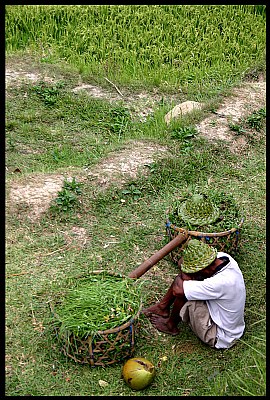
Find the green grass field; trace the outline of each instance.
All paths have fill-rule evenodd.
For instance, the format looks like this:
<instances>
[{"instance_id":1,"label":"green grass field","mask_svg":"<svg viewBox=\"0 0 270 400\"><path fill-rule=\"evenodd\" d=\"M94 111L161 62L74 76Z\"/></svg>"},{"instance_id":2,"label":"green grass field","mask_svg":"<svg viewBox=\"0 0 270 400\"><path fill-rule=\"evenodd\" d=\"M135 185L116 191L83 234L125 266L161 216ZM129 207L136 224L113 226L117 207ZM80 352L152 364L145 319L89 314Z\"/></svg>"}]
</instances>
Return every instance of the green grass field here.
<instances>
[{"instance_id":1,"label":"green grass field","mask_svg":"<svg viewBox=\"0 0 270 400\"><path fill-rule=\"evenodd\" d=\"M159 86L164 90L182 89L181 92L195 95L219 92L223 86L235 83L252 66L260 66L265 60L265 19L264 6L143 6L130 5L126 6L77 6L73 7L59 6L6 6L6 48L8 52L22 50L26 48L43 52L42 62L54 62L59 60L66 60L77 68L85 79L98 80L104 75L116 83L144 87Z\"/></svg>"},{"instance_id":2,"label":"green grass field","mask_svg":"<svg viewBox=\"0 0 270 400\"><path fill-rule=\"evenodd\" d=\"M224 6L15 6L6 6L6 63L14 68L24 65L53 77L55 82L21 81L6 88L6 284L6 383L5 392L7 396L235 396L266 395L265 282L265 208L266 204L265 171L265 111L255 107L242 123L230 127L235 136L244 135L249 128L248 144L240 154L232 151L225 140L210 141L195 132L195 124L216 110L219 104L230 95L233 87L265 73L265 6L230 5ZM63 355L53 337L49 321L51 315L48 303L67 283L68 279L101 269L126 275L167 243L165 228L165 211L178 194L196 187L211 189L221 188L234 196L245 218L241 244L236 257L244 276L247 292L245 316L246 330L241 340L230 350L215 351L202 344L183 323L180 336L172 337L156 332L144 316L140 316L134 355L148 358L158 368L155 380L146 390L133 392L121 378L122 363L104 368L77 364ZM167 147L167 151L148 165L148 174L141 173L122 184L114 180L104 189L85 174L85 170L97 167L105 158L138 141ZM44 174L76 176L72 189L58 193L57 201L34 222L27 218L31 210L27 204L13 205L9 199L12 185L29 184L33 178L38 186ZM82 94L74 94L71 89L81 82L112 89L105 76L125 93L133 94L141 90L161 94L163 98L144 122L133 117L124 102L115 103ZM178 271L168 255L142 278L143 303L148 305L160 298ZM176 93L179 102L187 100L204 101L207 107L168 126L164 123L164 116L171 107L170 96ZM71 233L74 227L87 233L83 247Z\"/></svg>"}]
</instances>

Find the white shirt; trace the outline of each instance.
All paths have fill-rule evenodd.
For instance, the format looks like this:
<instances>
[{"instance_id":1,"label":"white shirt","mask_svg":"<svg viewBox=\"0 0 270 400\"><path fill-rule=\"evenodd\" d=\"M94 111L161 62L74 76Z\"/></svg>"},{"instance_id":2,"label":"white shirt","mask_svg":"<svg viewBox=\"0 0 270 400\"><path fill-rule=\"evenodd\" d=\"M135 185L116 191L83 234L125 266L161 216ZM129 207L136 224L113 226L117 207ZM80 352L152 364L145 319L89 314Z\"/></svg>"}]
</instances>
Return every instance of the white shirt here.
<instances>
[{"instance_id":1,"label":"white shirt","mask_svg":"<svg viewBox=\"0 0 270 400\"><path fill-rule=\"evenodd\" d=\"M230 262L212 276L201 281L191 280L185 280L183 283L184 294L188 300L205 300L209 310L210 316L217 326L217 336L216 348L229 348L234 344L235 340L241 337L245 329L244 312L246 293L243 276L238 264L229 254L222 252L217 252L217 258L224 256L228 257Z\"/></svg>"}]
</instances>

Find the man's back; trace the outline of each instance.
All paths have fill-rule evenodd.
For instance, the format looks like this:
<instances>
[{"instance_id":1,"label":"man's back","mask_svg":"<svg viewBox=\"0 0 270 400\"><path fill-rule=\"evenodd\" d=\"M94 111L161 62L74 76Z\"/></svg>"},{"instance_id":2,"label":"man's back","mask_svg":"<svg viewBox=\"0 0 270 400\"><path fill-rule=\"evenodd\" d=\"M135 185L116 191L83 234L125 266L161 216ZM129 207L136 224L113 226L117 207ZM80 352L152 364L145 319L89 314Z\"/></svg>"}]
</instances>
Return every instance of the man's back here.
<instances>
[{"instance_id":1,"label":"man's back","mask_svg":"<svg viewBox=\"0 0 270 400\"><path fill-rule=\"evenodd\" d=\"M237 263L228 253L218 252L217 257L223 261L220 267L212 276L201 281L192 280L184 281L183 287L185 295L188 300L205 300L207 304L211 318L217 324L217 339L216 348L226 348L231 346L235 340L241 337L245 329L244 312L246 293L243 275Z\"/></svg>"}]
</instances>

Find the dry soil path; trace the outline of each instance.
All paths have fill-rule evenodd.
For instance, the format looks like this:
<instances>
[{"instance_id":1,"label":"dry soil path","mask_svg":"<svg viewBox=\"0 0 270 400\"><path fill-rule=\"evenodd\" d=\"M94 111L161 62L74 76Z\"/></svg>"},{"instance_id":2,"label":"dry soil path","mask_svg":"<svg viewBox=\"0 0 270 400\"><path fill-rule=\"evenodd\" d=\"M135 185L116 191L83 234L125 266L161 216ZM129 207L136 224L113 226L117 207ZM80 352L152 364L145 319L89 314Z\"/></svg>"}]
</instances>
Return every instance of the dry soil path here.
<instances>
[{"instance_id":1,"label":"dry soil path","mask_svg":"<svg viewBox=\"0 0 270 400\"><path fill-rule=\"evenodd\" d=\"M229 129L229 124L238 122L253 111L266 106L266 82L261 78L255 82L248 82L235 89L231 97L226 97L216 113L206 118L197 125L198 131L210 140L222 139L228 141L232 150L238 152L246 145L244 137L236 138ZM96 185L106 188L112 182L123 183L126 178L135 178L139 172L147 171L146 165L151 164L156 156L166 153L167 148L148 141L131 141L124 148L106 158L93 168L85 169L81 172ZM62 188L64 178L69 174L74 177L72 168L65 173L43 174L29 175L26 179L14 180L9 183L9 195L6 203L19 204L26 204L29 208L29 219L33 221L37 220L43 212L47 210L52 200ZM34 82L41 80L52 82L56 79L38 71L32 71L29 65L6 66L6 94L11 86L19 86L23 81ZM146 91L126 98L127 105L137 112L142 120L153 111L154 106L162 98L158 94L150 95ZM90 96L109 99L111 101L125 100L125 95L119 93L115 90L110 91L94 85L85 85L81 84L73 88L74 93L84 90Z\"/></svg>"}]
</instances>

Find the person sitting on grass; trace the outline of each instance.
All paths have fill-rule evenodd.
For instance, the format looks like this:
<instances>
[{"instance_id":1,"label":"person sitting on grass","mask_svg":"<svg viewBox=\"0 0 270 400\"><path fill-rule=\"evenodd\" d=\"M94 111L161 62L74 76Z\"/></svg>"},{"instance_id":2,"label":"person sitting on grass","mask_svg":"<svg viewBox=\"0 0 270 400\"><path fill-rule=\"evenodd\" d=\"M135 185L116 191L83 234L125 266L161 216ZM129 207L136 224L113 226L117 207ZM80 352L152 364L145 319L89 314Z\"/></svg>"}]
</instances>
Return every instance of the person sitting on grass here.
<instances>
[{"instance_id":1,"label":"person sitting on grass","mask_svg":"<svg viewBox=\"0 0 270 400\"><path fill-rule=\"evenodd\" d=\"M237 262L227 253L219 252L213 247L197 239L192 239L186 242L182 257L178 262L181 272L177 275L169 289L163 298L155 304L142 310L144 314L155 328L161 332L173 335L179 335L178 325L181 320L187 323L195 334L205 343L211 347L219 349L230 348L243 334L245 328L244 313L246 294L244 279Z\"/></svg>"}]
</instances>

